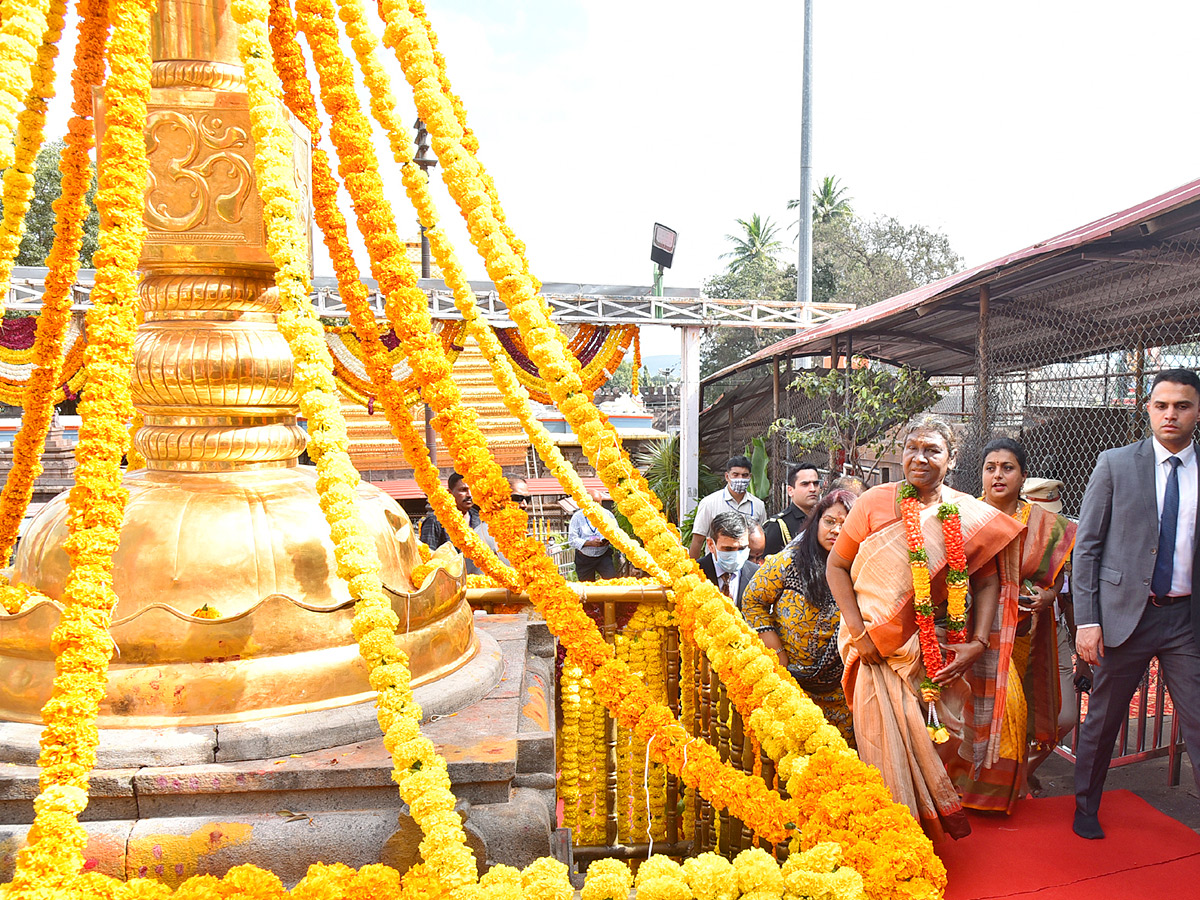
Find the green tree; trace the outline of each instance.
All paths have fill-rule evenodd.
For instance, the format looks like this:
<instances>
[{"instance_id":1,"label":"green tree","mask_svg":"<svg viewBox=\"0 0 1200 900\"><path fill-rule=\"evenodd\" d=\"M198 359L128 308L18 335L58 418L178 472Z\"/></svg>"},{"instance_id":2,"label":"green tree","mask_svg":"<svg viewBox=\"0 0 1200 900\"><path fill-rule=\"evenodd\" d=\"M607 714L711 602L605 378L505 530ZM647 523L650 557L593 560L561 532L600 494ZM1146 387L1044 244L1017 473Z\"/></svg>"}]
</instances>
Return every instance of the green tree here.
<instances>
[{"instance_id":1,"label":"green tree","mask_svg":"<svg viewBox=\"0 0 1200 900\"><path fill-rule=\"evenodd\" d=\"M775 257L783 248L783 244L778 238L778 230L769 217L763 218L754 213L749 221L741 219L736 220L743 230L741 234L726 235L727 240L733 243L734 249L721 256L730 259L726 270L732 274L737 274L748 266L767 265L775 266Z\"/></svg>"},{"instance_id":2,"label":"green tree","mask_svg":"<svg viewBox=\"0 0 1200 900\"><path fill-rule=\"evenodd\" d=\"M43 266L52 246L55 235L55 215L53 204L61 195L61 175L59 171L59 160L64 144L61 140L45 143L36 158L34 176L35 181L25 222L25 232L15 261L17 265L32 266ZM84 233L79 256L81 268L92 267L92 256L97 246L99 219L93 198L96 188L95 169L92 165L92 182L86 198L89 212L84 224Z\"/></svg>"},{"instance_id":3,"label":"green tree","mask_svg":"<svg viewBox=\"0 0 1200 900\"><path fill-rule=\"evenodd\" d=\"M771 260L760 260L744 266L735 272L729 270L707 281L704 286L705 296L721 299L752 300L779 302L794 302L796 295L796 267L793 263L783 268ZM706 328L701 342L700 359L701 376L705 377L774 343L787 335L786 330L739 328Z\"/></svg>"},{"instance_id":4,"label":"green tree","mask_svg":"<svg viewBox=\"0 0 1200 900\"><path fill-rule=\"evenodd\" d=\"M604 386L604 391L619 394L627 394L631 392L632 384L632 358L626 358L611 375Z\"/></svg>"},{"instance_id":5,"label":"green tree","mask_svg":"<svg viewBox=\"0 0 1200 900\"><path fill-rule=\"evenodd\" d=\"M942 393L919 371L905 367L897 368L875 365L869 367L823 373L803 372L791 383L790 389L818 402L810 421L800 422L793 418L779 418L770 427L770 433L783 433L797 459L822 449L830 455L831 467L840 456L853 465L854 473L866 480L869 474L858 465L857 448L867 447L876 459L897 447L896 427L934 403ZM847 378L849 385L847 404Z\"/></svg>"},{"instance_id":6,"label":"green tree","mask_svg":"<svg viewBox=\"0 0 1200 900\"><path fill-rule=\"evenodd\" d=\"M838 177L825 176L819 189L813 191L812 200L813 224L826 223L841 219L847 219L853 216L848 189L840 185ZM800 207L800 199L788 200L787 209L792 210ZM793 227L800 225L798 219Z\"/></svg>"},{"instance_id":7,"label":"green tree","mask_svg":"<svg viewBox=\"0 0 1200 900\"><path fill-rule=\"evenodd\" d=\"M852 216L814 224L813 241L814 298L823 301L827 292L829 301L856 303L859 307L872 304L952 274L962 266L961 258L954 252L946 235L919 225L907 225L890 216L862 219Z\"/></svg>"},{"instance_id":8,"label":"green tree","mask_svg":"<svg viewBox=\"0 0 1200 900\"><path fill-rule=\"evenodd\" d=\"M680 440L678 435L648 443L635 457L634 462L645 477L650 488L659 499L669 521L678 525L679 494L681 489ZM712 472L704 463L700 463L698 471L698 490L700 498L719 489L724 482L723 474ZM694 516L694 507L681 529L685 545L691 539L691 520Z\"/></svg>"}]
</instances>

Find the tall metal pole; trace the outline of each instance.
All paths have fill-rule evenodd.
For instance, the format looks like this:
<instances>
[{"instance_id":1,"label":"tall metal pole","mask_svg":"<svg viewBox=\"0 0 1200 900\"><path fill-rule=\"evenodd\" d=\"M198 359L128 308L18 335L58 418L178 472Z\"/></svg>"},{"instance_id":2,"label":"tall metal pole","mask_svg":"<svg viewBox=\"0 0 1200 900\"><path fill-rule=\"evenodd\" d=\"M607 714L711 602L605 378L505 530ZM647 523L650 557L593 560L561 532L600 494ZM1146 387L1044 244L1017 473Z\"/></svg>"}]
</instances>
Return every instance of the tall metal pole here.
<instances>
[{"instance_id":1,"label":"tall metal pole","mask_svg":"<svg viewBox=\"0 0 1200 900\"><path fill-rule=\"evenodd\" d=\"M803 321L806 326L812 326L812 196L813 192L811 163L812 129L812 0L804 0L804 20L802 82L801 165L799 247L797 290L797 302L801 305Z\"/></svg>"}]
</instances>

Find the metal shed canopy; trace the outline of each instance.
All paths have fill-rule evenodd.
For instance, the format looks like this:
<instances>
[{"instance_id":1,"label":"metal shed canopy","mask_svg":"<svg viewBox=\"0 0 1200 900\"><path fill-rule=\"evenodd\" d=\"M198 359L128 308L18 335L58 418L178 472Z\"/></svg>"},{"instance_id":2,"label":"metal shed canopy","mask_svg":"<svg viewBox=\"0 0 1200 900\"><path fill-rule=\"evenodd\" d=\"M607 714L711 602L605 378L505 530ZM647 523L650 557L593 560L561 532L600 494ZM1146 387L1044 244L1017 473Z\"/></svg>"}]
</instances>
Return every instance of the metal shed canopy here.
<instances>
[{"instance_id":1,"label":"metal shed canopy","mask_svg":"<svg viewBox=\"0 0 1200 900\"><path fill-rule=\"evenodd\" d=\"M1004 316L1007 302L1057 285L1063 288L1033 318L1024 304L1019 314L1030 318L1028 331L1006 339L1003 354L1007 370L1019 370L1078 358L1127 346L1131 336L1122 324L1129 311L1128 294L1120 304L1107 303L1104 287L1119 274L1132 276L1145 267L1172 267L1171 283L1165 286L1160 274L1153 289L1139 300L1141 313L1152 313L1166 334L1178 335L1182 323L1192 319L1200 333L1200 272L1189 255L1179 253L1180 244L1200 238L1200 183L1199 179L1137 205L1007 255L795 334L705 378L705 385L783 356L826 355L837 338L844 353L848 337L855 354L917 368L931 375L973 374L976 367L981 292L988 296L989 317ZM1156 334L1143 323L1136 326L1140 337L1152 344Z\"/></svg>"}]
</instances>

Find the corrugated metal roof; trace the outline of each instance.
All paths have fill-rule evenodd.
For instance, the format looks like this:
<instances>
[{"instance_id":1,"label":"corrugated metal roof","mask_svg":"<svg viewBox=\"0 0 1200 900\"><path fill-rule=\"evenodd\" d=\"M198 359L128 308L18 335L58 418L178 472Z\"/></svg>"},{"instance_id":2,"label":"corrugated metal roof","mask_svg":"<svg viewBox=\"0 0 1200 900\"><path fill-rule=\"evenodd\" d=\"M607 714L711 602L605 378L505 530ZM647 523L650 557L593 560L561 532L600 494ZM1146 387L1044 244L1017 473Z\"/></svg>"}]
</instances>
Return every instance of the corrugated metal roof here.
<instances>
[{"instance_id":1,"label":"corrugated metal roof","mask_svg":"<svg viewBox=\"0 0 1200 900\"><path fill-rule=\"evenodd\" d=\"M845 337L852 338L854 353L918 368L932 374L962 374L974 371L978 325L979 288L988 285L992 303L1069 278L1097 275L1137 262L1136 258L1113 258L1153 246L1164 238L1177 236L1200 228L1200 179L1124 210L881 302L841 316L828 323L795 334L705 378L705 385L784 355L828 354L834 337L841 339L841 351L846 351ZM1110 332L1095 346L1056 347L1060 358L1076 357L1108 348ZM1094 316L1104 312L1082 298L1079 305ZM1086 259L1088 249L1096 252L1107 251L1107 259ZM1049 363L1044 346L1029 359Z\"/></svg>"}]
</instances>

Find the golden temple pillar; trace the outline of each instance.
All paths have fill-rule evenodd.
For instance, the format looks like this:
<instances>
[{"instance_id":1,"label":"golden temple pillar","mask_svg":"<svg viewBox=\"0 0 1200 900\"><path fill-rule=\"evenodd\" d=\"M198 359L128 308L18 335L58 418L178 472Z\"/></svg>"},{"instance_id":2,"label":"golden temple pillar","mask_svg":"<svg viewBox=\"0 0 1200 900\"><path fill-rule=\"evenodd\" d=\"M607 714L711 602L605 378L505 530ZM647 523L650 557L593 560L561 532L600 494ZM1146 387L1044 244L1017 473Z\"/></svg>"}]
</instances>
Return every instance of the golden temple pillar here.
<instances>
[{"instance_id":1,"label":"golden temple pillar","mask_svg":"<svg viewBox=\"0 0 1200 900\"><path fill-rule=\"evenodd\" d=\"M352 607L347 585L337 576L329 530L318 504L315 469L297 465L306 437L298 424L291 352L275 325L279 308L253 165L253 142L244 79L228 0L163 0L154 22L152 84L145 131L150 168L144 216L150 230L141 257L140 303L145 318L137 333L132 379L134 403L145 422L134 439L147 467L125 476L130 493L115 563L114 657L100 717L101 727L139 727L229 722L329 709L374 698L349 628ZM414 530L398 504L364 482L359 489L361 515L375 538L383 580L400 618L398 642L409 655L415 686L438 678L469 662L478 647L460 579L440 571L422 587L411 584L409 573L419 561ZM49 692L54 663L48 641L59 612L46 603L0 622L0 720L35 723ZM12 577L58 599L69 571L66 494L46 505L21 542ZM297 182L306 198L310 151L300 129L293 129ZM103 129L103 109L97 108L97 130Z\"/></svg>"}]
</instances>

